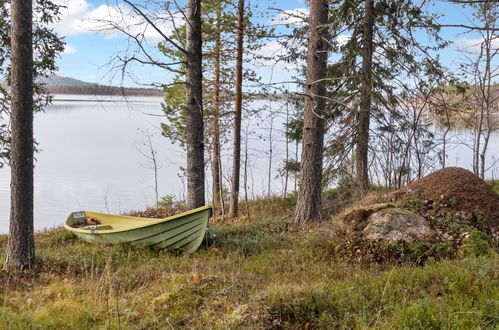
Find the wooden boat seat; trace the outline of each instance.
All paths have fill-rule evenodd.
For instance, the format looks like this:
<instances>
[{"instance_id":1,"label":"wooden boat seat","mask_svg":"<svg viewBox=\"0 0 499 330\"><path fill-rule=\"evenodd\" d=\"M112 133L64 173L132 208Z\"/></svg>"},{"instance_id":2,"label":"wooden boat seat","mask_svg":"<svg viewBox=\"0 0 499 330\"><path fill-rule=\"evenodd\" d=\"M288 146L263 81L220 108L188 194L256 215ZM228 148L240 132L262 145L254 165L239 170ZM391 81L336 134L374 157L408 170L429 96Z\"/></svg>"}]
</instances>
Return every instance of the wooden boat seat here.
<instances>
[{"instance_id":1,"label":"wooden boat seat","mask_svg":"<svg viewBox=\"0 0 499 330\"><path fill-rule=\"evenodd\" d=\"M106 224L101 224L101 225L94 226L96 225L90 225L79 229L88 230L93 230L91 229L100 230L110 230L114 228L110 225Z\"/></svg>"}]
</instances>

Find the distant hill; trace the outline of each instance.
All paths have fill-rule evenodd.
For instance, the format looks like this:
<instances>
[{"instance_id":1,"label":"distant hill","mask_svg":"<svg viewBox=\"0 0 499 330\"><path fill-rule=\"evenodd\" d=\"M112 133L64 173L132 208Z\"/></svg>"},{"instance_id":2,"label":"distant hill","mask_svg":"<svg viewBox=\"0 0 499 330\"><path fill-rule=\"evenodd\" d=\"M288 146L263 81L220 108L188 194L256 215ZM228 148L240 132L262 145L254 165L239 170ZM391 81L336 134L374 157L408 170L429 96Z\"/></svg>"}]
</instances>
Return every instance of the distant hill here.
<instances>
[{"instance_id":1,"label":"distant hill","mask_svg":"<svg viewBox=\"0 0 499 330\"><path fill-rule=\"evenodd\" d=\"M68 77L63 77L55 75L54 75L47 78L41 78L40 80L44 82L47 86L91 86L95 84L91 83L72 78Z\"/></svg>"},{"instance_id":2,"label":"distant hill","mask_svg":"<svg viewBox=\"0 0 499 330\"><path fill-rule=\"evenodd\" d=\"M150 88L125 88L114 86L108 86L87 82L72 78L54 75L47 78L43 78L41 79L47 86L48 91L52 94L90 95L105 95L116 96L120 95L129 96L163 96L164 94L160 89Z\"/></svg>"}]
</instances>

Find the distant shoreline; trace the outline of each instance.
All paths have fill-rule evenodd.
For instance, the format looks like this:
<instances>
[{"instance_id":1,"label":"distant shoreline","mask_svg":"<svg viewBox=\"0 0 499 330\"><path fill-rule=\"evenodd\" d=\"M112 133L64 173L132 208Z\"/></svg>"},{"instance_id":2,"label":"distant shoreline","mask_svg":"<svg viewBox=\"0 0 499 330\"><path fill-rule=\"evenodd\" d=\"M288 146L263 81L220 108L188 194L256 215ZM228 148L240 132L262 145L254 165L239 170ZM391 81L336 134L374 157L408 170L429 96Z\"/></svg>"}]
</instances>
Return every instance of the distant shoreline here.
<instances>
[{"instance_id":1,"label":"distant shoreline","mask_svg":"<svg viewBox=\"0 0 499 330\"><path fill-rule=\"evenodd\" d=\"M158 89L148 88L124 88L112 86L94 85L90 85L88 86L47 86L47 89L50 94L57 95L79 95L102 96L122 96L129 97L133 96L150 97L163 97L165 93Z\"/></svg>"}]
</instances>

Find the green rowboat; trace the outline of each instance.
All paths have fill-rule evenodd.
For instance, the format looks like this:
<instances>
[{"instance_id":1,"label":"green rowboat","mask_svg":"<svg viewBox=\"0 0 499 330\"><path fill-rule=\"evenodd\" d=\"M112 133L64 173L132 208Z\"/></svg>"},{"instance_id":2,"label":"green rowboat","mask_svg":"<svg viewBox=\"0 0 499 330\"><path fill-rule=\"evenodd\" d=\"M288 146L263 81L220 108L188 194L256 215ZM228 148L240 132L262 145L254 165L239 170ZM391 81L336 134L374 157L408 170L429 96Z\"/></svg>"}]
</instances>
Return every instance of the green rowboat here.
<instances>
[{"instance_id":1,"label":"green rowboat","mask_svg":"<svg viewBox=\"0 0 499 330\"><path fill-rule=\"evenodd\" d=\"M206 234L209 219L212 213L212 206L204 206L190 211L162 219L155 219L115 215L86 211L72 212L68 217L65 223L65 228L87 242L94 243L100 242L113 244L118 243L127 243L141 247L150 247L156 249L165 249L185 251L190 253L196 251L201 244Z\"/></svg>"}]
</instances>

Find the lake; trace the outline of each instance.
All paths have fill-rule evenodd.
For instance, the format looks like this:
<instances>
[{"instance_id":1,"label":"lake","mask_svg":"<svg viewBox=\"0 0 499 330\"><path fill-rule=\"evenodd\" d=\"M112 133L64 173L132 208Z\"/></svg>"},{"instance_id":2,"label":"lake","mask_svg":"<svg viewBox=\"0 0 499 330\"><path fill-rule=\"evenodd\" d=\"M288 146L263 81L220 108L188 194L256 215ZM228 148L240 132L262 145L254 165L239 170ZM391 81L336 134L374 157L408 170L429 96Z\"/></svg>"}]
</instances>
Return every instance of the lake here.
<instances>
[{"instance_id":1,"label":"lake","mask_svg":"<svg viewBox=\"0 0 499 330\"><path fill-rule=\"evenodd\" d=\"M71 211L84 209L102 211L118 212L142 209L148 205L153 205L155 201L153 171L147 167L147 160L137 149L141 141L146 141L146 136L139 130L157 133L152 139L163 167L159 176L161 193L181 194L180 180L176 174L182 162L181 149L159 135L160 118L148 114L157 115L161 113L160 98L131 98L126 102L120 98L75 96L57 96L53 104L46 111L35 116L34 131L40 150L36 155L35 174L35 228L39 230L46 227L60 226ZM8 168L2 168L0 172L0 232L6 233L8 229L10 188L10 174Z\"/></svg>"},{"instance_id":2,"label":"lake","mask_svg":"<svg viewBox=\"0 0 499 330\"><path fill-rule=\"evenodd\" d=\"M185 193L180 167L185 167L184 153L178 145L174 145L160 134L161 112L161 99L152 97L133 97L126 100L108 97L57 95L53 104L46 111L35 116L34 130L40 151L36 156L35 179L35 229L39 230L62 225L70 211L86 210L117 213L143 209L155 204L153 171L140 151L147 152L141 145L147 138L143 131L153 134L152 142L158 154L159 170L159 195L175 195L181 198ZM270 110L271 116L262 115L248 123L243 123L243 129L250 131L249 140L248 188L250 196L282 192L282 177L278 177L278 169L282 164L285 153L283 137L283 122L282 103L260 100L253 102L253 106ZM451 145L448 158L448 166L461 166L469 169L471 165L471 151L460 142L470 137L468 131L462 131L454 134L456 143ZM0 170L0 233L8 232L10 194L10 175L8 167ZM499 150L499 136L493 135L490 148L489 164L496 158ZM227 141L222 151L225 164L230 160L231 150ZM230 176L230 170L224 167L223 174L226 181ZM491 170L488 175L498 177L497 170ZM268 181L269 177L271 182L269 192ZM289 153L295 153L292 146ZM272 155L268 152L272 145ZM273 133L270 139L270 126Z\"/></svg>"}]
</instances>

